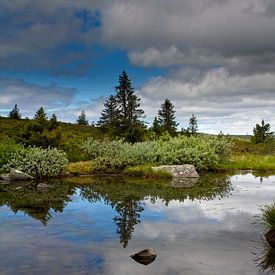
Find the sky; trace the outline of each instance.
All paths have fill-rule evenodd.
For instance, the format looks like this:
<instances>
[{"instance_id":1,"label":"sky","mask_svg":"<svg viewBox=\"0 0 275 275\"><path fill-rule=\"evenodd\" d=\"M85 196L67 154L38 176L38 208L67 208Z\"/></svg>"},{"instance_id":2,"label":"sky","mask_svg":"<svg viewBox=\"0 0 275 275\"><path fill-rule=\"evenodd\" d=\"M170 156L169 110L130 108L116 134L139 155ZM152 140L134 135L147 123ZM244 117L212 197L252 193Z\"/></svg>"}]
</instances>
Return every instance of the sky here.
<instances>
[{"instance_id":1,"label":"sky","mask_svg":"<svg viewBox=\"0 0 275 275\"><path fill-rule=\"evenodd\" d=\"M254 126L263 119L271 125L271 130L275 129L275 0L269 0L77 0L0 0L0 116L6 116L16 103L23 117L32 117L41 105L50 117L54 112L60 121L75 122L81 111L85 110L89 122L97 121L103 108L103 104L110 95L114 94L120 72L125 70L131 80L136 93L141 99L141 105L146 115L144 120L150 124L167 97L174 104L179 128L188 126L189 117L194 113L198 120L199 131L210 133L251 134Z\"/></svg>"}]
</instances>

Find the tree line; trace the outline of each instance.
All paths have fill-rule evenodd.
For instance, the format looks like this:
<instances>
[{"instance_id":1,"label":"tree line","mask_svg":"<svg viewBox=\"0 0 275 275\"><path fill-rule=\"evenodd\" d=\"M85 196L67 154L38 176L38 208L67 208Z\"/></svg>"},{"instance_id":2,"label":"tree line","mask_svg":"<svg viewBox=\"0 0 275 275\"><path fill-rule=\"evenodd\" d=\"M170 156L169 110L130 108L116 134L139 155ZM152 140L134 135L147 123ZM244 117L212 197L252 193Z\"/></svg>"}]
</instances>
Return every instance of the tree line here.
<instances>
[{"instance_id":1,"label":"tree line","mask_svg":"<svg viewBox=\"0 0 275 275\"><path fill-rule=\"evenodd\" d=\"M102 111L99 119L95 126L99 128L102 133L108 136L122 138L126 141L133 143L146 140L147 130L146 124L143 120L145 117L144 112L140 106L140 99L135 93L130 79L124 70L119 76L119 82L115 89L115 95L111 94L104 104L104 108ZM159 136L165 133L169 133L172 137L177 134L177 127L179 124L176 119L174 106L170 100L166 98L154 119L152 125L149 129L155 136ZM255 143L260 143L267 142L274 135L270 130L270 124L266 123L262 120L261 124L257 124L253 129L253 134L252 141ZM193 113L189 121L189 125L186 129L182 128L181 133L188 136L196 135L198 131L198 120ZM77 120L77 124L88 126L89 124L84 110L83 109ZM17 103L9 114L9 117L13 119L20 119L21 117ZM54 114L50 120L49 125L55 124L55 128L52 126L44 127L49 132L57 127L57 119ZM44 123L47 118L42 106L37 112L33 120L37 122L37 116L44 117ZM37 125L32 127L37 129Z\"/></svg>"}]
</instances>

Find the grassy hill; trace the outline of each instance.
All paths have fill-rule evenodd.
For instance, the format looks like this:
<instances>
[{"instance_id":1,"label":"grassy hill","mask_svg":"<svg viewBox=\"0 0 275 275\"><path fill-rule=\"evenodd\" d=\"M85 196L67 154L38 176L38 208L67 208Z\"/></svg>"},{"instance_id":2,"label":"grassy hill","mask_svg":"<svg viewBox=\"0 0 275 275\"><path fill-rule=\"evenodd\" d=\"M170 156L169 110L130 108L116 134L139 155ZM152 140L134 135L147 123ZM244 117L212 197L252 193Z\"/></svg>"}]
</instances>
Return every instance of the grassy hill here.
<instances>
[{"instance_id":1,"label":"grassy hill","mask_svg":"<svg viewBox=\"0 0 275 275\"><path fill-rule=\"evenodd\" d=\"M71 123L59 122L61 129L62 134L61 139L60 149L65 150L68 155L69 161L74 161L83 160L84 158L82 154L78 148L80 142L88 137L100 138L102 135L98 129L93 126L89 126L79 125ZM20 132L28 126L32 121L28 119L24 119L16 120L4 117L0 117L0 140L3 141L10 139L16 140L16 138Z\"/></svg>"}]
</instances>

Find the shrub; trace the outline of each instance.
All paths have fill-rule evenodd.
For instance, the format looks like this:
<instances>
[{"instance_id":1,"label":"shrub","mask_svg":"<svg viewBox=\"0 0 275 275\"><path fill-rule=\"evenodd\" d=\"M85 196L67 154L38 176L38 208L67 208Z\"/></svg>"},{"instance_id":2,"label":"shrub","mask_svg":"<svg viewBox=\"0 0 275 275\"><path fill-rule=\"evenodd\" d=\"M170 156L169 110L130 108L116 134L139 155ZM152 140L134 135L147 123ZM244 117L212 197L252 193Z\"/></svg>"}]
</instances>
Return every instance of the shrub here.
<instances>
[{"instance_id":1,"label":"shrub","mask_svg":"<svg viewBox=\"0 0 275 275\"><path fill-rule=\"evenodd\" d=\"M22 145L16 144L11 140L5 140L7 141L2 141L0 144L0 170L1 168L1 167L8 163L9 159L10 159L12 154L16 151L22 149L23 147Z\"/></svg>"},{"instance_id":2,"label":"shrub","mask_svg":"<svg viewBox=\"0 0 275 275\"><path fill-rule=\"evenodd\" d=\"M68 162L66 155L63 151L58 150L54 148L43 149L35 147L29 147L25 148L21 148L14 151L11 155L9 160L7 164L2 167L5 171L11 168L15 168L27 173L37 178L48 177L57 177L65 174L66 166Z\"/></svg>"},{"instance_id":3,"label":"shrub","mask_svg":"<svg viewBox=\"0 0 275 275\"><path fill-rule=\"evenodd\" d=\"M261 209L262 214L262 218L261 218L264 224L264 225L267 229L268 230L275 230L275 203L273 204L268 204L261 206L260 211Z\"/></svg>"},{"instance_id":4,"label":"shrub","mask_svg":"<svg viewBox=\"0 0 275 275\"><path fill-rule=\"evenodd\" d=\"M129 166L141 165L147 163L166 164L170 165L177 164L193 164L197 169L202 170L209 168L215 165L216 163L229 157L231 145L225 138L205 137L190 137L180 136L182 137L168 138L164 138L154 141L149 141L132 144L130 144L121 140L113 141L101 141L90 138L83 142L80 147L88 158L94 160L94 171L102 170L105 171L109 169L123 169Z\"/></svg>"}]
</instances>

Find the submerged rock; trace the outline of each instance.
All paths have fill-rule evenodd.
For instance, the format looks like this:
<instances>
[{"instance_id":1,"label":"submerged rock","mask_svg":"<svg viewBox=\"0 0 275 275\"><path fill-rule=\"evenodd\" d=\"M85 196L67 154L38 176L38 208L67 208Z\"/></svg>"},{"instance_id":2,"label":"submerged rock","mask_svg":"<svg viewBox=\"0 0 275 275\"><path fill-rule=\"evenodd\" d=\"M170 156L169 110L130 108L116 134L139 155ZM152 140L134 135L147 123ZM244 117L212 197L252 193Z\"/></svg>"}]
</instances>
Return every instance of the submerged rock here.
<instances>
[{"instance_id":1,"label":"submerged rock","mask_svg":"<svg viewBox=\"0 0 275 275\"><path fill-rule=\"evenodd\" d=\"M275 248L275 230L272 229L268 231L265 235L265 237L269 245L273 248Z\"/></svg>"},{"instance_id":2,"label":"submerged rock","mask_svg":"<svg viewBox=\"0 0 275 275\"><path fill-rule=\"evenodd\" d=\"M41 191L45 191L49 189L53 188L53 187L44 183L39 183L37 186L37 190Z\"/></svg>"},{"instance_id":3,"label":"submerged rock","mask_svg":"<svg viewBox=\"0 0 275 275\"><path fill-rule=\"evenodd\" d=\"M144 249L132 255L130 255L130 257L140 264L147 265L153 262L156 258L156 252L152 249Z\"/></svg>"}]
</instances>

